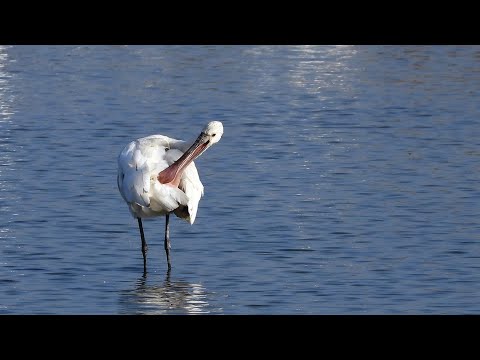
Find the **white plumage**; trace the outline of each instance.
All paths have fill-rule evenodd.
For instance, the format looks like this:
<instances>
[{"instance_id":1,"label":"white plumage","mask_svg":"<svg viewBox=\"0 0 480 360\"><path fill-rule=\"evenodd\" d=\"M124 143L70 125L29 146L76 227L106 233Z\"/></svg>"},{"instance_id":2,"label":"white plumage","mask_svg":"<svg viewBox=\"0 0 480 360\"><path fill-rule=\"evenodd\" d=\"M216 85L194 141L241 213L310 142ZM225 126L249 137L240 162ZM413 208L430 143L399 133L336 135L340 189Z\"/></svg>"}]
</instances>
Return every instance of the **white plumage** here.
<instances>
[{"instance_id":1,"label":"white plumage","mask_svg":"<svg viewBox=\"0 0 480 360\"><path fill-rule=\"evenodd\" d=\"M124 148L118 159L118 185L121 195L127 203L132 214L135 218L139 217L143 218L164 215L175 210L180 206L188 206L188 216L179 216L193 225L196 215L199 201L205 191L201 182L195 165L193 161L185 168L178 188L168 185L161 184L157 179L158 174L179 159L185 150L185 142L160 135L152 135L131 142Z\"/></svg>"},{"instance_id":2,"label":"white plumage","mask_svg":"<svg viewBox=\"0 0 480 360\"><path fill-rule=\"evenodd\" d=\"M147 248L143 233L142 218L148 218L165 215L166 219L165 246L169 268L170 270L169 251L170 245L168 229L168 217L171 212L193 225L196 217L199 202L204 193L204 188L193 160L204 152L209 147L220 140L223 133L223 126L221 122L212 121L203 129L201 133L194 141L188 142L171 138L163 135L152 135L132 141L120 152L118 159L118 173L117 180L119 191L127 204L132 215L138 219L142 241L142 250L144 257L144 265L146 271L146 254Z\"/></svg>"}]
</instances>

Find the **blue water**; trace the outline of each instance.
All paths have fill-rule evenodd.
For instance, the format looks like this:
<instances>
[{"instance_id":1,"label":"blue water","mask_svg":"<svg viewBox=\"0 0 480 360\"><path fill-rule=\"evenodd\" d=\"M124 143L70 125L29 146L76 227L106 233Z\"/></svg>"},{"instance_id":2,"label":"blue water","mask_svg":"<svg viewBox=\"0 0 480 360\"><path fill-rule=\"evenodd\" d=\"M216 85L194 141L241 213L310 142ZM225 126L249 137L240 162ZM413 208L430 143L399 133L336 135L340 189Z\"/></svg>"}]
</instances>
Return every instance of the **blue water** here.
<instances>
[{"instance_id":1,"label":"blue water","mask_svg":"<svg viewBox=\"0 0 480 360\"><path fill-rule=\"evenodd\" d=\"M468 314L480 312L480 46L0 46L0 314ZM144 275L138 227L117 189L117 155L131 139L158 133L186 140L196 137L204 125L212 119L223 121L225 133L221 141L196 160L205 191L194 226L171 217L172 271L168 275L163 244L164 217L143 222L148 246L148 273Z\"/></svg>"}]
</instances>

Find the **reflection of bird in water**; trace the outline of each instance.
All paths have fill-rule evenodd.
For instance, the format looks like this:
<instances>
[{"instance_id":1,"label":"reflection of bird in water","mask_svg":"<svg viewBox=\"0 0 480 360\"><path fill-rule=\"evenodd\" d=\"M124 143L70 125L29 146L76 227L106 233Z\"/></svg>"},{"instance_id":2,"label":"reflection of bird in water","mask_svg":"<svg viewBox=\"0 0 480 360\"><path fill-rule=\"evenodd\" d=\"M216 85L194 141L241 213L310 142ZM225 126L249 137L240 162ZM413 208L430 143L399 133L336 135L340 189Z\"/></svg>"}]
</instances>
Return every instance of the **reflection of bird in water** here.
<instances>
[{"instance_id":1,"label":"reflection of bird in water","mask_svg":"<svg viewBox=\"0 0 480 360\"><path fill-rule=\"evenodd\" d=\"M137 280L135 288L124 292L121 302L125 307L125 313L138 314L203 314L215 312L222 312L211 308L207 300L207 294L205 289L202 285L178 281L178 282L171 281L170 276L170 272L168 272L162 285L147 285L147 280L146 273L139 279Z\"/></svg>"}]
</instances>

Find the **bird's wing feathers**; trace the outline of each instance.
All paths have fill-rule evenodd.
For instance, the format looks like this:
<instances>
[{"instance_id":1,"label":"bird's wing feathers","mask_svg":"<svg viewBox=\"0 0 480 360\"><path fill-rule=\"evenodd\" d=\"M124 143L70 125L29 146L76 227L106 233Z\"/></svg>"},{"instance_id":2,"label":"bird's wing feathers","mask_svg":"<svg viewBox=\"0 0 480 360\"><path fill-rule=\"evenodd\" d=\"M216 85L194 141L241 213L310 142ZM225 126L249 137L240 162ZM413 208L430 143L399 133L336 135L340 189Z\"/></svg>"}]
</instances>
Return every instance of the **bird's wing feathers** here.
<instances>
[{"instance_id":1,"label":"bird's wing feathers","mask_svg":"<svg viewBox=\"0 0 480 360\"><path fill-rule=\"evenodd\" d=\"M138 141L134 141L127 145L120 155L118 160L119 170L118 176L119 188L122 195L128 203L136 203L140 205L148 207L150 203L148 195L150 187L150 182L148 169L149 165L146 158L138 146Z\"/></svg>"},{"instance_id":2,"label":"bird's wing feathers","mask_svg":"<svg viewBox=\"0 0 480 360\"><path fill-rule=\"evenodd\" d=\"M160 182L155 182L151 189L150 198L151 201L150 208L155 211L162 213L170 212L176 209L180 205L186 206L188 202L188 199L185 193L179 189L171 186L161 184Z\"/></svg>"}]
</instances>

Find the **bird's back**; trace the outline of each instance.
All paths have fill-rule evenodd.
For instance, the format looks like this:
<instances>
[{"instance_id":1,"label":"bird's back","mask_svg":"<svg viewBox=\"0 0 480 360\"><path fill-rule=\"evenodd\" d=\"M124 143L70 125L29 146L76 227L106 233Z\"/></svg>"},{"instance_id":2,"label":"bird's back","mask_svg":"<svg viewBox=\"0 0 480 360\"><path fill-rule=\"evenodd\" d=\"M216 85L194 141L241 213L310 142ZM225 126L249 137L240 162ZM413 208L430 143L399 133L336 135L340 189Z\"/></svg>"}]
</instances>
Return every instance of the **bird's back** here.
<instances>
[{"instance_id":1,"label":"bird's back","mask_svg":"<svg viewBox=\"0 0 480 360\"><path fill-rule=\"evenodd\" d=\"M133 216L144 218L162 215L173 211L179 217L193 224L196 216L199 201L203 194L203 186L199 178L197 170L193 162L185 168L178 188L168 185L161 184L157 179L158 173L174 163L183 153L188 148L188 144L183 141L160 135L152 135L131 142L123 149L118 158L118 174L117 181L119 190L123 198L127 203Z\"/></svg>"}]
</instances>

